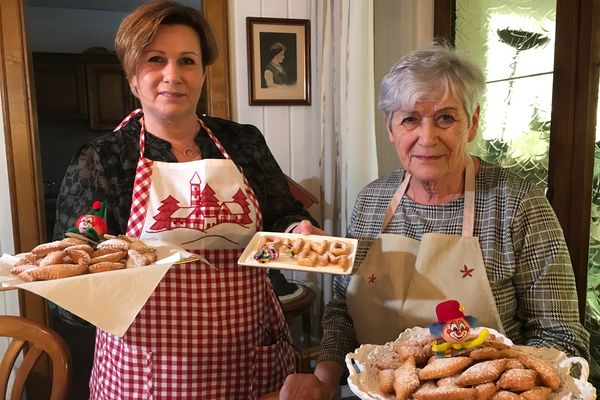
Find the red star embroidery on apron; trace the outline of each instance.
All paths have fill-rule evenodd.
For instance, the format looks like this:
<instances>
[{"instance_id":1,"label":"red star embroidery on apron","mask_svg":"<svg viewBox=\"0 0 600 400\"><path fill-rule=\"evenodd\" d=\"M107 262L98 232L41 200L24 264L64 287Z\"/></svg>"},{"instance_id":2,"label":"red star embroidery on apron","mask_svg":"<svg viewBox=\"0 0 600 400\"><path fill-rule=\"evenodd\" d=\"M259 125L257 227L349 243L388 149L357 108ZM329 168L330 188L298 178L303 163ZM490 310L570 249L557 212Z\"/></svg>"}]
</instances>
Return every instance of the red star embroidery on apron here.
<instances>
[{"instance_id":1,"label":"red star embroidery on apron","mask_svg":"<svg viewBox=\"0 0 600 400\"><path fill-rule=\"evenodd\" d=\"M369 279L369 283L374 283L377 278L374 274L371 274L371 276L369 276L368 281Z\"/></svg>"},{"instance_id":2,"label":"red star embroidery on apron","mask_svg":"<svg viewBox=\"0 0 600 400\"><path fill-rule=\"evenodd\" d=\"M466 265L464 265L464 268L458 271L461 272L463 274L462 277L463 278L467 277L471 277L473 276L472 273L474 270L474 268L470 268Z\"/></svg>"}]
</instances>

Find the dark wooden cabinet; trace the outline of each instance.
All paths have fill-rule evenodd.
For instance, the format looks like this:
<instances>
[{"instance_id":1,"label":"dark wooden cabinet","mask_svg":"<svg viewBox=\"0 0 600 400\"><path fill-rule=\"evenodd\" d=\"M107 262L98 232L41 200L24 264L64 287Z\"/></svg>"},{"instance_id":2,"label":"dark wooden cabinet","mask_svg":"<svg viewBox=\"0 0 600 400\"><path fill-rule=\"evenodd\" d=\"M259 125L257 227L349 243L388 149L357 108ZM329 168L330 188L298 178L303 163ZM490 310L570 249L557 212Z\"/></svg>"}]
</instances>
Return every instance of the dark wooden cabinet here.
<instances>
[{"instance_id":1,"label":"dark wooden cabinet","mask_svg":"<svg viewBox=\"0 0 600 400\"><path fill-rule=\"evenodd\" d=\"M33 57L35 85L38 116L39 120L62 119L88 119L90 129L97 130L106 130L114 128L135 106L135 98L131 93L123 71L117 58L113 53L99 54L34 53Z\"/></svg>"},{"instance_id":2,"label":"dark wooden cabinet","mask_svg":"<svg viewBox=\"0 0 600 400\"><path fill-rule=\"evenodd\" d=\"M86 63L87 90L90 128L95 129L112 129L128 114L133 110L134 104L134 99L130 92L129 86L120 64Z\"/></svg>"},{"instance_id":3,"label":"dark wooden cabinet","mask_svg":"<svg viewBox=\"0 0 600 400\"><path fill-rule=\"evenodd\" d=\"M55 119L84 119L88 117L88 113L84 64L70 60L54 60L34 56L34 70L38 117L42 119L46 118Z\"/></svg>"}]
</instances>

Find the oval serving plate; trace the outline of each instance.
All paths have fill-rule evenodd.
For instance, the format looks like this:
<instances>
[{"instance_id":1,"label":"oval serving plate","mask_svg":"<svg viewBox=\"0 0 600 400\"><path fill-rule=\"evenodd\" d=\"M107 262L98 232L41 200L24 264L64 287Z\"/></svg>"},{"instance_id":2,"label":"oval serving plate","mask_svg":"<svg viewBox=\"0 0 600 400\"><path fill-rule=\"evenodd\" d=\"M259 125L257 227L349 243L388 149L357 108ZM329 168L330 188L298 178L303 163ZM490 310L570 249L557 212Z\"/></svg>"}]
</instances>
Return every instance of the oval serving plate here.
<instances>
[{"instance_id":1,"label":"oval serving plate","mask_svg":"<svg viewBox=\"0 0 600 400\"><path fill-rule=\"evenodd\" d=\"M396 396L383 394L379 389L377 379L377 369L374 364L381 354L388 353L393 350L393 346L400 342L425 336L429 336L429 328L416 327L408 329L401 333L395 341L380 345L364 344L353 352L346 355L346 365L349 371L348 386L356 396L364 400L394 400ZM488 328L489 332L495 335L497 339L522 351L547 361L556 366L561 378L561 385L558 391L549 396L551 400L569 400L573 399L590 400L596 399L596 389L587 381L589 374L589 365L585 359L578 357L569 357L563 352L550 348L536 348L528 346L521 346L513 345L512 341L493 329ZM581 364L581 378L573 378L569 373L573 364Z\"/></svg>"}]
</instances>

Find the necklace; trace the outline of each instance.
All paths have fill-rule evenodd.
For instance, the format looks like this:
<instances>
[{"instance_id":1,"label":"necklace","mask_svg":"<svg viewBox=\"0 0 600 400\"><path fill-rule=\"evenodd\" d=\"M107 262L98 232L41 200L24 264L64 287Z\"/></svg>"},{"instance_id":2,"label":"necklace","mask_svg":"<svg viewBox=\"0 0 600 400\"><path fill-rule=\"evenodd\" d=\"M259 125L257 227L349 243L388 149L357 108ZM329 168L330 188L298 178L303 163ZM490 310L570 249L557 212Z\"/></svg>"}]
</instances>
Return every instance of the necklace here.
<instances>
[{"instance_id":1,"label":"necklace","mask_svg":"<svg viewBox=\"0 0 600 400\"><path fill-rule=\"evenodd\" d=\"M185 159L190 160L194 160L199 159L200 155L199 150L198 150L196 145L193 146L197 148L187 147L182 150L181 150L176 147L171 143L171 148L182 155Z\"/></svg>"}]
</instances>

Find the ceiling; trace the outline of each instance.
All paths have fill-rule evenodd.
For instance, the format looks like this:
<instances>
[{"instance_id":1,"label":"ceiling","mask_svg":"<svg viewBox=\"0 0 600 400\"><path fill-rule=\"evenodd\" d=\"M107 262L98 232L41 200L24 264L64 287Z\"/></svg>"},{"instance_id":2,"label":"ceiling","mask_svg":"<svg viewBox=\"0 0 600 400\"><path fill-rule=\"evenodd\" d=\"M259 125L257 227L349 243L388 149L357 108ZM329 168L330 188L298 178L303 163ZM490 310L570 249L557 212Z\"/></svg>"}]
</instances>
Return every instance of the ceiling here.
<instances>
[{"instance_id":1,"label":"ceiling","mask_svg":"<svg viewBox=\"0 0 600 400\"><path fill-rule=\"evenodd\" d=\"M33 7L70 8L91 10L114 11L130 11L148 0L26 0L26 4ZM177 0L178 3L189 6L198 7L201 5L201 0Z\"/></svg>"}]
</instances>

